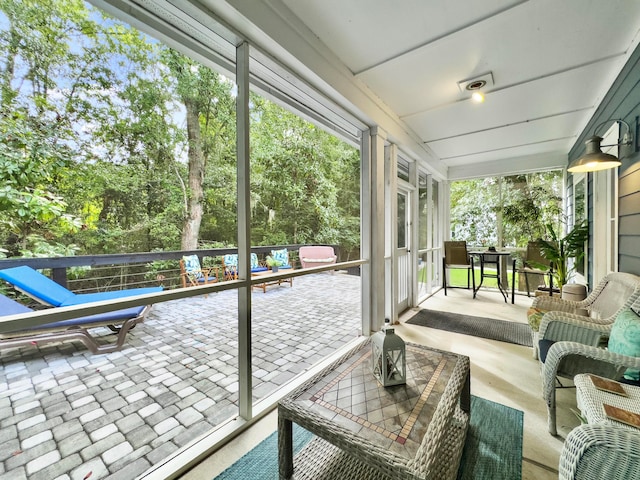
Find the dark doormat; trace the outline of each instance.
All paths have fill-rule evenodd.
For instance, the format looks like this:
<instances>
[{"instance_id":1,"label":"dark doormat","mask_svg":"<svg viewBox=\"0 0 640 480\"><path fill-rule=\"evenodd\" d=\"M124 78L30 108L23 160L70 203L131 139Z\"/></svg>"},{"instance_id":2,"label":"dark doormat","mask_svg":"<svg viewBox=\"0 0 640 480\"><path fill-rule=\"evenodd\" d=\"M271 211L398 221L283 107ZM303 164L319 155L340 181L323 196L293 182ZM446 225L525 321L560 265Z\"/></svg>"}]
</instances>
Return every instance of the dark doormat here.
<instances>
[{"instance_id":1,"label":"dark doormat","mask_svg":"<svg viewBox=\"0 0 640 480\"><path fill-rule=\"evenodd\" d=\"M532 342L530 325L519 323L447 312L422 309L405 323L417 325L473 336L531 347Z\"/></svg>"}]
</instances>

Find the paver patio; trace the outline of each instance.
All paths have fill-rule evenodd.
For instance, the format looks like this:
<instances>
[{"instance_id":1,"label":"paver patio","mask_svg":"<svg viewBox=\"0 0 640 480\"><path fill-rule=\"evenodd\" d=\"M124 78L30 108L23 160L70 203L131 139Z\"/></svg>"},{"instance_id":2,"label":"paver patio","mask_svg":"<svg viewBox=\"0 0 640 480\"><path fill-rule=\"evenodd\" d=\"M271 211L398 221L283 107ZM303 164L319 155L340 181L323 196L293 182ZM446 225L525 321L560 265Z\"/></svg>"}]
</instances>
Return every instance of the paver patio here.
<instances>
[{"instance_id":1,"label":"paver patio","mask_svg":"<svg viewBox=\"0 0 640 480\"><path fill-rule=\"evenodd\" d=\"M237 361L237 294L235 290L157 304L143 323L129 333L125 346L120 352L93 356L78 342L8 349L0 353L0 479L63 479L134 478L156 463L237 413L238 388ZM265 396L360 333L360 277L338 273L323 273L294 278L293 285L269 286L266 293L255 289L252 298L252 320L253 392L254 400ZM113 335L105 327L103 335Z\"/></svg>"}]
</instances>

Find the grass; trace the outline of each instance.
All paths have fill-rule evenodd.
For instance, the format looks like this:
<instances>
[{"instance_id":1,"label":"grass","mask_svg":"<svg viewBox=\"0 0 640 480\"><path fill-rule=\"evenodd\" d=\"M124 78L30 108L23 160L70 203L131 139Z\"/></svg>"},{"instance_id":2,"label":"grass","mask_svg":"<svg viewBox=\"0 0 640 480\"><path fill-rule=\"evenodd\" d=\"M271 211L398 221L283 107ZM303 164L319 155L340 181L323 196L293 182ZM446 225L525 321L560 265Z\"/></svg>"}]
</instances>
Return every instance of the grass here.
<instances>
[{"instance_id":1,"label":"grass","mask_svg":"<svg viewBox=\"0 0 640 480\"><path fill-rule=\"evenodd\" d=\"M449 271L449 281L448 286L457 287L467 287L467 271L460 269L453 269ZM497 288L497 279L493 278L485 278L483 282L483 287ZM420 270L418 281L426 284L426 268ZM480 282L480 269L476 268L475 273L476 287ZM507 271L509 290L511 287L511 271ZM515 281L516 291L519 284L519 274L516 273ZM487 269L485 270L490 274L495 274L495 270ZM535 286L533 284L531 289L535 290Z\"/></svg>"},{"instance_id":2,"label":"grass","mask_svg":"<svg viewBox=\"0 0 640 480\"><path fill-rule=\"evenodd\" d=\"M448 285L455 287L467 287L467 271L460 269L453 269L449 271L449 281ZM490 287L497 288L497 279L493 278L485 278L483 282L483 287ZM480 270L478 267L475 271L475 275L476 287L480 282ZM495 270L485 269L486 272L490 274L495 274ZM517 283L517 277L516 280Z\"/></svg>"}]
</instances>

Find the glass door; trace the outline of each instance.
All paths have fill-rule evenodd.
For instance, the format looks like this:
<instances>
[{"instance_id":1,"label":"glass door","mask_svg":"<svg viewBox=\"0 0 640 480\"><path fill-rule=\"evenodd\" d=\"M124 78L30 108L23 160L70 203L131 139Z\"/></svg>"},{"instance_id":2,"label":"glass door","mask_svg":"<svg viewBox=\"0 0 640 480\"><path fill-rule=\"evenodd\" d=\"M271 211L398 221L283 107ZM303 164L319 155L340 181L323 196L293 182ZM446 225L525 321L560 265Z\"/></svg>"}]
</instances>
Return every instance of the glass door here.
<instances>
[{"instance_id":1,"label":"glass door","mask_svg":"<svg viewBox=\"0 0 640 480\"><path fill-rule=\"evenodd\" d=\"M409 243L410 235L410 191L399 190L397 194L397 240L396 244L395 255L397 270L397 312L402 312L409 307L410 290L412 282L412 274L410 266L410 247Z\"/></svg>"},{"instance_id":2,"label":"glass door","mask_svg":"<svg viewBox=\"0 0 640 480\"><path fill-rule=\"evenodd\" d=\"M440 260L442 256L440 251L441 239L441 232L438 226L439 219L438 208L439 184L428 174L421 172L418 178L418 252L416 269L417 273L418 303L424 301L440 283Z\"/></svg>"}]
</instances>

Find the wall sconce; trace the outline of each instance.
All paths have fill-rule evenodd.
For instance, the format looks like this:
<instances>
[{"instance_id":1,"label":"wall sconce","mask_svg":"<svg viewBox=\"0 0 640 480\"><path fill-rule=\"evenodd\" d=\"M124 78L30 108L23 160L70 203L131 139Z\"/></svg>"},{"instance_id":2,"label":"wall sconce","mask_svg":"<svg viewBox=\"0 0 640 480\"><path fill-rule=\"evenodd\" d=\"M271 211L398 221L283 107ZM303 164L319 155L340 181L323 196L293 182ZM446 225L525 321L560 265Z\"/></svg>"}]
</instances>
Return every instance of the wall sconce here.
<instances>
[{"instance_id":1,"label":"wall sconce","mask_svg":"<svg viewBox=\"0 0 640 480\"><path fill-rule=\"evenodd\" d=\"M571 163L568 168L568 172L574 173L583 172L593 172L617 167L621 165L621 161L614 155L606 154L601 151L601 142L603 139L595 134L599 127L611 121L618 122L626 126L626 132L623 136L621 142L610 145L604 145L604 147L627 145L631 145L633 141L628 123L620 119L608 120L597 125L594 131L594 135L585 142L586 150L584 155Z\"/></svg>"}]
</instances>

